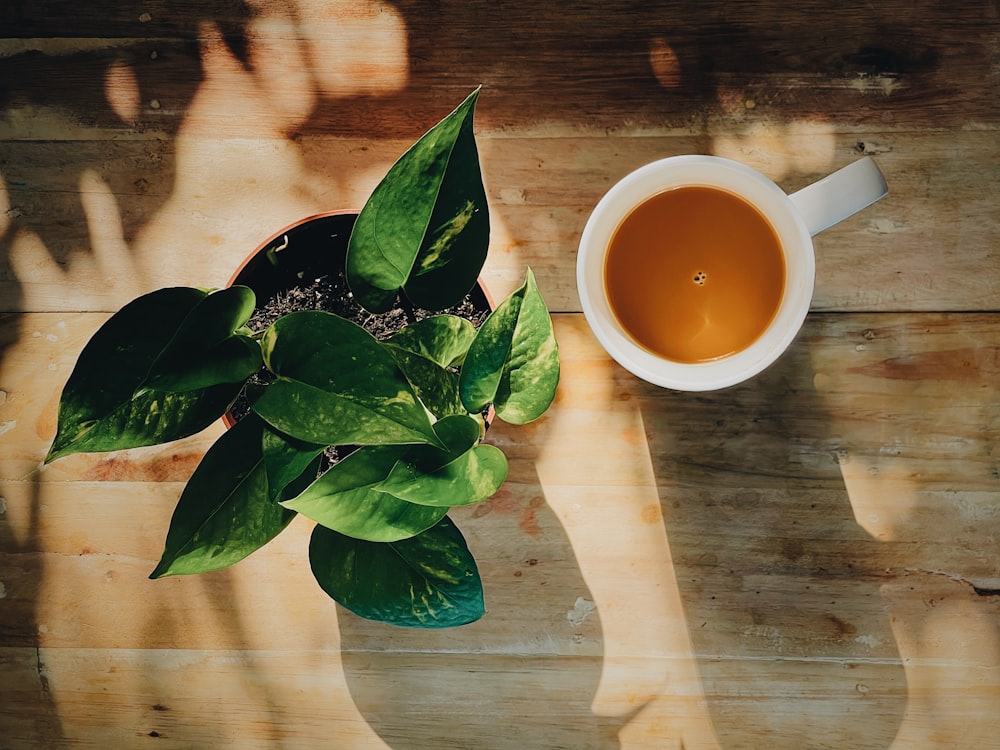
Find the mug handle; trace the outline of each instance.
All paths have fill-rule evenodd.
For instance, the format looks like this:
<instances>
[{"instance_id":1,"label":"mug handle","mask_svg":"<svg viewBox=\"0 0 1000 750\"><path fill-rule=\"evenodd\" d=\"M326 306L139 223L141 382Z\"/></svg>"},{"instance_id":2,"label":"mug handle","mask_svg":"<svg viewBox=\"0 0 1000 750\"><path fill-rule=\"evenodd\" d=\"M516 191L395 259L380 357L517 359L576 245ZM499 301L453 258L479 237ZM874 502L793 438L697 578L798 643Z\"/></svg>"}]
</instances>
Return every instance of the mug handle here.
<instances>
[{"instance_id":1,"label":"mug handle","mask_svg":"<svg viewBox=\"0 0 1000 750\"><path fill-rule=\"evenodd\" d=\"M790 199L805 220L810 236L814 236L877 201L889 192L883 175L871 157L864 157L844 167L822 179L790 195Z\"/></svg>"}]
</instances>

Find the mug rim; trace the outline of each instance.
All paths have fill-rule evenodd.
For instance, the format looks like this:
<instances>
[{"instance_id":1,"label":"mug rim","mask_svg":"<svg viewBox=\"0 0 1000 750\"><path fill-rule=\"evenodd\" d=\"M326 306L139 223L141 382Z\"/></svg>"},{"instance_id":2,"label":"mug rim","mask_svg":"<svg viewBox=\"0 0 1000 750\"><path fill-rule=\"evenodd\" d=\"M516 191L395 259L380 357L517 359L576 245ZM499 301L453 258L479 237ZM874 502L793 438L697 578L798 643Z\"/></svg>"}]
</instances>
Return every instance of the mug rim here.
<instances>
[{"instance_id":1,"label":"mug rim","mask_svg":"<svg viewBox=\"0 0 1000 750\"><path fill-rule=\"evenodd\" d=\"M768 177L744 164L723 157L689 154L666 157L649 163L625 175L604 194L590 214L581 235L577 259L577 285L584 316L603 348L623 367L649 383L682 391L703 391L720 389L751 379L776 361L796 337L810 308L815 280L815 259L811 235L789 196ZM750 346L733 354L705 362L685 363L661 358L636 342L622 327L609 304L604 283L605 258L614 232L635 207L667 189L692 186L707 186L732 192L755 207L775 230L786 264L785 287L777 313L762 334Z\"/></svg>"}]
</instances>

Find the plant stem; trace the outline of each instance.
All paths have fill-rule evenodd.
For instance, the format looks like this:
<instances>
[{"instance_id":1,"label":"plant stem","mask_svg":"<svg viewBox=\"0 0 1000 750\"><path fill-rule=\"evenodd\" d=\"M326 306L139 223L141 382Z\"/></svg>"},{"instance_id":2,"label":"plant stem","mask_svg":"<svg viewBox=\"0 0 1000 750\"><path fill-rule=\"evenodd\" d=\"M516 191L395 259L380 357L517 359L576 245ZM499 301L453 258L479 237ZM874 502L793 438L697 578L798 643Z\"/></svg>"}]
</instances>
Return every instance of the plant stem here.
<instances>
[{"instance_id":1,"label":"plant stem","mask_svg":"<svg viewBox=\"0 0 1000 750\"><path fill-rule=\"evenodd\" d=\"M416 322L416 316L414 308L412 304L405 294L401 293L398 296L399 304L405 315L408 322L411 323Z\"/></svg>"}]
</instances>

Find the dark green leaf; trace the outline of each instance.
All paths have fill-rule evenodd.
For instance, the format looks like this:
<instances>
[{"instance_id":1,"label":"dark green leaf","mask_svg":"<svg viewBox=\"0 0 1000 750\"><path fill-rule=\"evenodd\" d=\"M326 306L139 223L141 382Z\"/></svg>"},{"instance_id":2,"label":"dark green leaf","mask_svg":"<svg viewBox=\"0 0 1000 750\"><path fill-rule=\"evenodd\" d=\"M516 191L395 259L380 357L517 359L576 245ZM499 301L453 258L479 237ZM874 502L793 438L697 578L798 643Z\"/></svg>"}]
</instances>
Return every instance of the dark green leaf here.
<instances>
[{"instance_id":1,"label":"dark green leaf","mask_svg":"<svg viewBox=\"0 0 1000 750\"><path fill-rule=\"evenodd\" d=\"M262 363L259 345L250 337L238 332L252 315L256 302L254 293L246 286L234 286L211 293L198 302L187 315L170 341L152 364L144 384L146 388L165 391L186 392L224 383L240 383L261 368Z\"/></svg>"},{"instance_id":2,"label":"dark green leaf","mask_svg":"<svg viewBox=\"0 0 1000 750\"><path fill-rule=\"evenodd\" d=\"M432 508L415 505L374 489L377 484L388 476L392 468L407 449L405 446L374 446L360 448L333 466L295 498L282 502L282 506L296 511L331 529L351 537L376 542L390 542L414 536L437 523L447 513L447 508Z\"/></svg>"},{"instance_id":3,"label":"dark green leaf","mask_svg":"<svg viewBox=\"0 0 1000 750\"><path fill-rule=\"evenodd\" d=\"M294 494L302 490L315 479L317 471L317 460L326 446L303 442L278 432L266 424L262 438L262 445L264 468L271 498L284 499L283 491L290 485L295 488L297 482L307 480L301 486L294 490Z\"/></svg>"},{"instance_id":4,"label":"dark green leaf","mask_svg":"<svg viewBox=\"0 0 1000 750\"><path fill-rule=\"evenodd\" d=\"M548 311L535 283L533 273L528 269L525 284L503 301L479 329L463 365L460 380L461 399L469 412L480 412L492 403L499 418L515 424L523 424L539 417L553 401L559 378L558 347Z\"/></svg>"},{"instance_id":5,"label":"dark green leaf","mask_svg":"<svg viewBox=\"0 0 1000 750\"><path fill-rule=\"evenodd\" d=\"M225 384L182 393L139 391L154 361L169 344L187 316L208 293L195 288L175 287L158 290L133 300L101 326L82 351L61 396L56 437L46 458L47 462L72 453L108 451L166 443L198 432L223 415L239 392L240 384Z\"/></svg>"},{"instance_id":6,"label":"dark green leaf","mask_svg":"<svg viewBox=\"0 0 1000 750\"><path fill-rule=\"evenodd\" d=\"M489 216L473 129L473 117L478 88L453 112L432 128L395 163L367 201L356 222L349 243L346 268L349 283L359 302L370 311L383 312L389 309L401 290L420 308L439 310L458 303L473 286L485 260L489 241Z\"/></svg>"},{"instance_id":7,"label":"dark green leaf","mask_svg":"<svg viewBox=\"0 0 1000 750\"><path fill-rule=\"evenodd\" d=\"M485 613L482 584L475 561L457 527L446 517L433 527L415 537L397 542L381 543L356 540L318 525L313 532L309 552L310 562L315 578L326 593L346 608L363 617L404 627L441 628L463 625L479 619Z\"/></svg>"},{"instance_id":8,"label":"dark green leaf","mask_svg":"<svg viewBox=\"0 0 1000 750\"><path fill-rule=\"evenodd\" d=\"M253 409L278 430L303 441L327 445L373 445L395 443L439 443L426 411L392 357L371 335L358 325L332 314L317 311L291 313L279 319L263 334L262 347L267 367L279 377L253 403Z\"/></svg>"},{"instance_id":9,"label":"dark green leaf","mask_svg":"<svg viewBox=\"0 0 1000 750\"><path fill-rule=\"evenodd\" d=\"M224 433L208 451L183 490L171 520L162 557L150 578L205 572L226 567L239 561L275 537L296 515L277 504L268 484L263 455L263 436L267 425L251 414Z\"/></svg>"}]
</instances>

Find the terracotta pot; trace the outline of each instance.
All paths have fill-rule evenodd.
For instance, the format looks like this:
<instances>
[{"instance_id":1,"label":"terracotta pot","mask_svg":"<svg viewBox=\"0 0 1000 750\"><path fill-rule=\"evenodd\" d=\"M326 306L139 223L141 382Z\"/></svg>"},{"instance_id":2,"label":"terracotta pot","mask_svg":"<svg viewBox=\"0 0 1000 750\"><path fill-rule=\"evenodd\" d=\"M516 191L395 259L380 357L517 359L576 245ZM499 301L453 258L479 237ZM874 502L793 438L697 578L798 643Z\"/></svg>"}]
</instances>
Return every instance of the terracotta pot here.
<instances>
[{"instance_id":1,"label":"terracotta pot","mask_svg":"<svg viewBox=\"0 0 1000 750\"><path fill-rule=\"evenodd\" d=\"M227 286L244 285L252 289L259 300L271 298L278 292L293 288L303 279L313 279L341 273L344 266L349 238L358 214L357 210L338 210L314 215L293 223L268 238L246 257L227 282ZM470 292L471 300L477 308L494 310L494 302L481 278ZM223 416L226 427L231 427L236 421L230 412ZM488 428L493 416L492 406L486 418Z\"/></svg>"}]
</instances>

